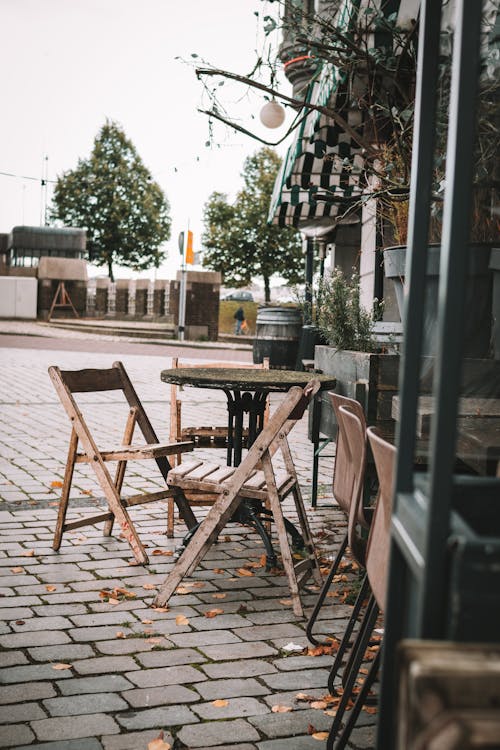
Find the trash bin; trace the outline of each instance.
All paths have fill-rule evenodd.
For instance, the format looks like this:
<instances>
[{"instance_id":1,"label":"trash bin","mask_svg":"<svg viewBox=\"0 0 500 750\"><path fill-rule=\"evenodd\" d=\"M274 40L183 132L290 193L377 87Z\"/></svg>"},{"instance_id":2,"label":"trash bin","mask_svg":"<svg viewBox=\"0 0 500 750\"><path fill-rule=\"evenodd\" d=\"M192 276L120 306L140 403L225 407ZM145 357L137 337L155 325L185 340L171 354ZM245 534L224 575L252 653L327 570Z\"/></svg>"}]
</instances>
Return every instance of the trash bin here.
<instances>
[{"instance_id":1,"label":"trash bin","mask_svg":"<svg viewBox=\"0 0 500 750\"><path fill-rule=\"evenodd\" d=\"M256 330L253 347L253 364L261 364L264 358L269 358L270 368L294 370L297 358L302 322L302 317L299 309L291 307L266 307L258 309L256 321Z\"/></svg>"}]
</instances>

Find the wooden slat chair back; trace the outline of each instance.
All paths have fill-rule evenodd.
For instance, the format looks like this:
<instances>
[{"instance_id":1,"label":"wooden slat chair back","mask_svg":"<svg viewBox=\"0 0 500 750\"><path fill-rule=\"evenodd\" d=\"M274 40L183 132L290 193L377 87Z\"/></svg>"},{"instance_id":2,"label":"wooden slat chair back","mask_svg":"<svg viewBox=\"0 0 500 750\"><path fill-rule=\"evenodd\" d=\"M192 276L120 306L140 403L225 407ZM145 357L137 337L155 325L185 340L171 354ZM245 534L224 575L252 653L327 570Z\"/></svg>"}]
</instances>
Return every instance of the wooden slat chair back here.
<instances>
[{"instance_id":1,"label":"wooden slat chair back","mask_svg":"<svg viewBox=\"0 0 500 750\"><path fill-rule=\"evenodd\" d=\"M170 390L170 441L182 443L189 441L206 448L223 448L227 446L228 432L228 426L206 425L190 426L182 424L182 401L179 397L179 386L172 384ZM201 364L197 362L187 361L174 357L171 366L173 370L180 367L199 368L226 368L230 366L233 369L269 369L269 358L264 358L261 364L225 362L205 362ZM206 493L192 493L187 496L192 506L203 506L213 504L217 496ZM167 536L171 538L174 536L174 502L172 498L168 503ZM183 454L180 452L171 458L171 463L175 466L181 464ZM267 424L269 416L269 396L266 401L263 424Z\"/></svg>"},{"instance_id":2,"label":"wooden slat chair back","mask_svg":"<svg viewBox=\"0 0 500 750\"><path fill-rule=\"evenodd\" d=\"M69 448L53 545L54 550L60 549L63 532L104 521L104 533L107 537L111 534L114 521L118 522L122 533L131 546L135 559L140 563L148 563L148 557L127 511L127 507L168 498L176 502L189 529L196 525L196 519L181 490L169 487L158 492L140 494L125 498L121 494L128 460L154 459L166 483L171 466L167 457L178 453L192 450L192 442L160 444L157 437L122 363L116 361L110 369L88 369L76 371L63 371L55 366L49 367L49 375L72 425ZM74 394L101 392L121 390L129 407L121 444L113 447L99 448ZM108 511L88 518L67 522L66 517L75 464L87 463L93 470L108 505ZM142 433L145 442L139 444L131 443L136 425ZM114 479L107 466L108 462L116 462Z\"/></svg>"},{"instance_id":3,"label":"wooden slat chair back","mask_svg":"<svg viewBox=\"0 0 500 750\"><path fill-rule=\"evenodd\" d=\"M329 394L336 417L338 428L333 480L333 497L346 516L347 522L347 530L317 598L306 627L307 638L315 645L328 645L328 641L320 641L312 632L330 588L334 581L348 546L356 562L363 567L365 562L366 541L360 531L360 525L366 528L368 525L363 508L363 494L366 466L366 423L363 409L359 401L331 392ZM356 416L356 427L345 425L344 409Z\"/></svg>"},{"instance_id":4,"label":"wooden slat chair back","mask_svg":"<svg viewBox=\"0 0 500 750\"><path fill-rule=\"evenodd\" d=\"M376 428L370 427L366 432L372 450L379 483L379 491L370 528L366 552L366 564L367 578L371 595L347 664L341 699L327 741L327 750L342 750L346 747L361 710L378 673L380 662L380 647L376 652L362 685L355 690L366 651L372 637L379 613L384 610L389 567L390 533L396 450L394 446L383 439ZM355 691L357 695L341 734L338 737L345 712ZM357 420L356 416L352 413L344 415L348 431ZM338 651L343 650L345 642L350 637L349 624ZM329 688L333 691L333 686L329 680Z\"/></svg>"},{"instance_id":5,"label":"wooden slat chair back","mask_svg":"<svg viewBox=\"0 0 500 750\"><path fill-rule=\"evenodd\" d=\"M155 603L160 606L164 606L183 578L191 572L211 547L220 532L246 497L268 499L276 527L285 572L288 578L294 611L297 616L303 615L299 592L300 588L312 574L317 583L321 583L321 577L302 497L287 437L288 433L302 416L310 400L319 389L319 381L313 380L304 388L292 387L282 402L270 417L268 423L249 450L241 464L235 468L225 466L220 468L211 463L195 462L191 464L185 463L171 472L168 478L169 486L180 488L185 492L196 491L217 494L217 499L200 525L159 591ZM288 494L292 494L304 542L304 559L295 565L287 534L281 503ZM272 461L279 451L283 458L285 471L277 471Z\"/></svg>"}]
</instances>

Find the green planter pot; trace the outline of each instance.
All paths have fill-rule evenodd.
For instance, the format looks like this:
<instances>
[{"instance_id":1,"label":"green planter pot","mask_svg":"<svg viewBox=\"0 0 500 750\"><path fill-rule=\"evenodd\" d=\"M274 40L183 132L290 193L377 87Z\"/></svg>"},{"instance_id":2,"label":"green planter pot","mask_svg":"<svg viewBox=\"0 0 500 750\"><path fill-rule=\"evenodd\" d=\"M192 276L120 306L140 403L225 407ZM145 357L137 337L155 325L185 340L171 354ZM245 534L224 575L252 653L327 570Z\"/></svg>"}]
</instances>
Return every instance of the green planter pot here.
<instances>
[{"instance_id":1,"label":"green planter pot","mask_svg":"<svg viewBox=\"0 0 500 750\"><path fill-rule=\"evenodd\" d=\"M500 267L500 261L497 250L486 244L472 244L471 249L468 282L464 302L465 316L463 337L464 341L464 356L468 358L490 358L493 348L494 331L500 340L498 326L500 299L500 291L493 297L493 283L494 271L491 261ZM425 357L435 355L437 328L440 246L431 244L428 248L424 310L424 322L423 353ZM403 321L406 254L407 247L402 246L384 249L384 275L393 281L401 319ZM498 350L500 342L496 341L497 352L495 356L499 356Z\"/></svg>"}]
</instances>

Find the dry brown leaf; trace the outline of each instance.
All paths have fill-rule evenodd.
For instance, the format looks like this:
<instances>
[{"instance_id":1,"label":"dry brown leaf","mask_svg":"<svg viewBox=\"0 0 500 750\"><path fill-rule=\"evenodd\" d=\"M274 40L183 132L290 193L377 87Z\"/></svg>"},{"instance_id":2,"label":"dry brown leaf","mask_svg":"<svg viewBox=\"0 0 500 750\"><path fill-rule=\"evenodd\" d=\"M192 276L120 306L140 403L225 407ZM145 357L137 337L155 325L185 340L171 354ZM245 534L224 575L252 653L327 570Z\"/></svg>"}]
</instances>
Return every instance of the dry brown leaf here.
<instances>
[{"instance_id":1,"label":"dry brown leaf","mask_svg":"<svg viewBox=\"0 0 500 750\"><path fill-rule=\"evenodd\" d=\"M33 549L29 550L28 550L21 553L21 556L28 557L32 557L36 554L35 553Z\"/></svg>"},{"instance_id":2,"label":"dry brown leaf","mask_svg":"<svg viewBox=\"0 0 500 750\"><path fill-rule=\"evenodd\" d=\"M147 750L171 750L171 745L164 741L164 733L162 729L158 736L158 737L148 743Z\"/></svg>"},{"instance_id":3,"label":"dry brown leaf","mask_svg":"<svg viewBox=\"0 0 500 750\"><path fill-rule=\"evenodd\" d=\"M190 591L187 587L183 586L178 586L176 590L175 589L175 594L180 594L182 595L191 593Z\"/></svg>"},{"instance_id":4,"label":"dry brown leaf","mask_svg":"<svg viewBox=\"0 0 500 750\"><path fill-rule=\"evenodd\" d=\"M189 619L184 615L178 615L175 620L177 626L178 625L188 625L189 623Z\"/></svg>"},{"instance_id":5,"label":"dry brown leaf","mask_svg":"<svg viewBox=\"0 0 500 750\"><path fill-rule=\"evenodd\" d=\"M220 609L213 609L206 612L205 613L205 617L208 618L213 618L220 614L223 614L224 610Z\"/></svg>"},{"instance_id":6,"label":"dry brown leaf","mask_svg":"<svg viewBox=\"0 0 500 750\"><path fill-rule=\"evenodd\" d=\"M51 507L56 507L60 505L59 501L53 501L48 503L48 505Z\"/></svg>"},{"instance_id":7,"label":"dry brown leaf","mask_svg":"<svg viewBox=\"0 0 500 750\"><path fill-rule=\"evenodd\" d=\"M147 583L143 585L143 588L146 590L154 590L157 588L154 584L148 583Z\"/></svg>"},{"instance_id":8,"label":"dry brown leaf","mask_svg":"<svg viewBox=\"0 0 500 750\"><path fill-rule=\"evenodd\" d=\"M45 587L48 592L52 592L57 590L57 587L54 585L46 585Z\"/></svg>"},{"instance_id":9,"label":"dry brown leaf","mask_svg":"<svg viewBox=\"0 0 500 750\"><path fill-rule=\"evenodd\" d=\"M71 669L72 667L72 665L71 664L59 663L51 666L55 670L62 670Z\"/></svg>"},{"instance_id":10,"label":"dry brown leaf","mask_svg":"<svg viewBox=\"0 0 500 750\"><path fill-rule=\"evenodd\" d=\"M292 605L292 600L290 599L281 599L280 598L279 603L284 605L287 606Z\"/></svg>"},{"instance_id":11,"label":"dry brown leaf","mask_svg":"<svg viewBox=\"0 0 500 750\"><path fill-rule=\"evenodd\" d=\"M285 713L293 711L292 707L287 706L283 705L276 705L272 706L271 711L275 713Z\"/></svg>"},{"instance_id":12,"label":"dry brown leaf","mask_svg":"<svg viewBox=\"0 0 500 750\"><path fill-rule=\"evenodd\" d=\"M330 717L335 717L337 712L337 710L335 709L329 709L324 711L325 715L329 716Z\"/></svg>"},{"instance_id":13,"label":"dry brown leaf","mask_svg":"<svg viewBox=\"0 0 500 750\"><path fill-rule=\"evenodd\" d=\"M13 574L19 574L25 572L23 567L17 566L15 567L10 568L10 569Z\"/></svg>"},{"instance_id":14,"label":"dry brown leaf","mask_svg":"<svg viewBox=\"0 0 500 750\"><path fill-rule=\"evenodd\" d=\"M91 490L84 490L86 489L82 490L82 494L93 497L94 495L93 491Z\"/></svg>"},{"instance_id":15,"label":"dry brown leaf","mask_svg":"<svg viewBox=\"0 0 500 750\"><path fill-rule=\"evenodd\" d=\"M149 619L144 619L140 621L143 623L141 624L152 624L153 622L153 620Z\"/></svg>"},{"instance_id":16,"label":"dry brown leaf","mask_svg":"<svg viewBox=\"0 0 500 750\"><path fill-rule=\"evenodd\" d=\"M173 556L173 551L168 550L156 549L151 553L155 556L165 556L169 557Z\"/></svg>"},{"instance_id":17,"label":"dry brown leaf","mask_svg":"<svg viewBox=\"0 0 500 750\"><path fill-rule=\"evenodd\" d=\"M116 634L116 638L121 639L125 639L126 637L126 636L123 631L117 631Z\"/></svg>"},{"instance_id":18,"label":"dry brown leaf","mask_svg":"<svg viewBox=\"0 0 500 750\"><path fill-rule=\"evenodd\" d=\"M63 486L63 482L58 480L55 480L51 482L50 485L52 488L62 488Z\"/></svg>"},{"instance_id":19,"label":"dry brown leaf","mask_svg":"<svg viewBox=\"0 0 500 750\"><path fill-rule=\"evenodd\" d=\"M215 707L224 707L228 705L229 701L225 699L217 699L213 701L212 704Z\"/></svg>"},{"instance_id":20,"label":"dry brown leaf","mask_svg":"<svg viewBox=\"0 0 500 750\"><path fill-rule=\"evenodd\" d=\"M245 568L238 568L236 572L241 576L253 576L254 574L253 572Z\"/></svg>"},{"instance_id":21,"label":"dry brown leaf","mask_svg":"<svg viewBox=\"0 0 500 750\"><path fill-rule=\"evenodd\" d=\"M158 612L168 612L170 608L166 607L161 607L152 605L152 609Z\"/></svg>"},{"instance_id":22,"label":"dry brown leaf","mask_svg":"<svg viewBox=\"0 0 500 750\"><path fill-rule=\"evenodd\" d=\"M328 738L329 734L329 733L325 731L320 731L322 732L315 732L311 735L313 739L320 741L326 740Z\"/></svg>"},{"instance_id":23,"label":"dry brown leaf","mask_svg":"<svg viewBox=\"0 0 500 750\"><path fill-rule=\"evenodd\" d=\"M111 605L116 605L120 603L120 600L113 597L109 597L108 602Z\"/></svg>"},{"instance_id":24,"label":"dry brown leaf","mask_svg":"<svg viewBox=\"0 0 500 750\"><path fill-rule=\"evenodd\" d=\"M227 594L226 593L218 592L219 593L214 593L212 594L212 598L217 599L222 599L226 598Z\"/></svg>"},{"instance_id":25,"label":"dry brown leaf","mask_svg":"<svg viewBox=\"0 0 500 750\"><path fill-rule=\"evenodd\" d=\"M202 581L198 581L191 584L190 585L194 588L200 589L205 587L205 583Z\"/></svg>"},{"instance_id":26,"label":"dry brown leaf","mask_svg":"<svg viewBox=\"0 0 500 750\"><path fill-rule=\"evenodd\" d=\"M305 693L301 692L297 694L296 693L295 698L296 700L301 701L308 702L316 700L316 698Z\"/></svg>"},{"instance_id":27,"label":"dry brown leaf","mask_svg":"<svg viewBox=\"0 0 500 750\"><path fill-rule=\"evenodd\" d=\"M225 570L220 568L216 568L212 570L216 574L224 574L225 572Z\"/></svg>"},{"instance_id":28,"label":"dry brown leaf","mask_svg":"<svg viewBox=\"0 0 500 750\"><path fill-rule=\"evenodd\" d=\"M165 640L161 637L153 637L146 639L145 643L149 643L154 645L158 645L163 643L164 641Z\"/></svg>"},{"instance_id":29,"label":"dry brown leaf","mask_svg":"<svg viewBox=\"0 0 500 750\"><path fill-rule=\"evenodd\" d=\"M372 715L377 713L377 707L373 706L373 707L368 706L364 706L363 709L365 712Z\"/></svg>"},{"instance_id":30,"label":"dry brown leaf","mask_svg":"<svg viewBox=\"0 0 500 750\"><path fill-rule=\"evenodd\" d=\"M327 708L327 704L326 702L321 700L316 700L318 701L312 701L309 706L313 709L319 710L323 710Z\"/></svg>"}]
</instances>

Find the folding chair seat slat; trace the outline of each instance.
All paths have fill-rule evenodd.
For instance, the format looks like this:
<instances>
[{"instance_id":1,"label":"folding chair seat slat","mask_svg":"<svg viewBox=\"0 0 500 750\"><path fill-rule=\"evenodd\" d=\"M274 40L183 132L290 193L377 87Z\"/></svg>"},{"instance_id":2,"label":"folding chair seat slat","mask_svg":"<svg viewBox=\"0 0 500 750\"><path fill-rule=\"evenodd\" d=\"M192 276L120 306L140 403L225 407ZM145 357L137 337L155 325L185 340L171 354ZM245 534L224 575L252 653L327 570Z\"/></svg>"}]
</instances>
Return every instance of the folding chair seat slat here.
<instances>
[{"instance_id":1,"label":"folding chair seat slat","mask_svg":"<svg viewBox=\"0 0 500 750\"><path fill-rule=\"evenodd\" d=\"M220 483L222 482L234 474L235 467L227 466L221 466L211 475L210 479L214 482Z\"/></svg>"},{"instance_id":2,"label":"folding chair seat slat","mask_svg":"<svg viewBox=\"0 0 500 750\"><path fill-rule=\"evenodd\" d=\"M190 473L197 468L204 465L204 461L190 461L178 466L170 472L169 477L170 481L174 476L179 479Z\"/></svg>"},{"instance_id":3,"label":"folding chair seat slat","mask_svg":"<svg viewBox=\"0 0 500 750\"><path fill-rule=\"evenodd\" d=\"M263 471L257 471L245 481L244 487L247 489L250 488L261 489L265 489L265 477Z\"/></svg>"},{"instance_id":4,"label":"folding chair seat slat","mask_svg":"<svg viewBox=\"0 0 500 750\"><path fill-rule=\"evenodd\" d=\"M194 467L188 474L183 474L184 478L192 481L195 480L204 480L207 482L213 481L211 475L212 474L219 469L219 465L215 464L207 463L201 463L198 467ZM175 471L174 470L174 478L178 472Z\"/></svg>"}]
</instances>

